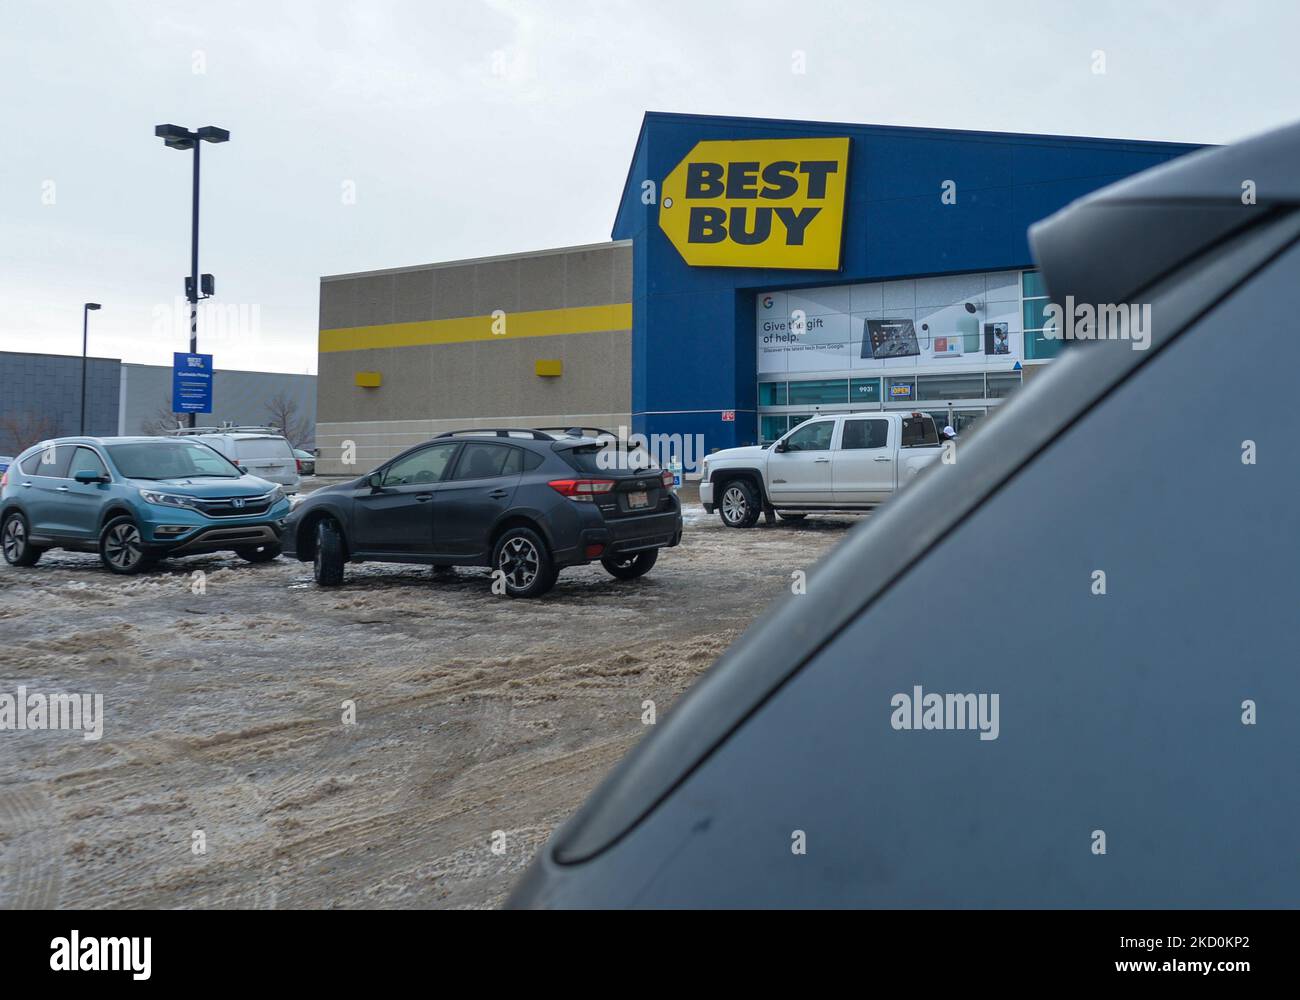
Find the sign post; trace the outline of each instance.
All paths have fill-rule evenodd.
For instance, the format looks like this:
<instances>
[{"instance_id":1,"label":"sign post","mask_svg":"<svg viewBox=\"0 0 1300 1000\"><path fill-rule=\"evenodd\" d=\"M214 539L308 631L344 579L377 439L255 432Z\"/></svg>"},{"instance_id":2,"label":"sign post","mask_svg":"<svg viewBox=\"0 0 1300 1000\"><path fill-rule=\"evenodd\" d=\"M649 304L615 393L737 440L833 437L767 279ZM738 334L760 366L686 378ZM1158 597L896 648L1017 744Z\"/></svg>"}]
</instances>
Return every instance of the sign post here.
<instances>
[{"instance_id":1,"label":"sign post","mask_svg":"<svg viewBox=\"0 0 1300 1000\"><path fill-rule=\"evenodd\" d=\"M211 413L213 396L212 387L212 355L174 352L172 409L174 413Z\"/></svg>"}]
</instances>

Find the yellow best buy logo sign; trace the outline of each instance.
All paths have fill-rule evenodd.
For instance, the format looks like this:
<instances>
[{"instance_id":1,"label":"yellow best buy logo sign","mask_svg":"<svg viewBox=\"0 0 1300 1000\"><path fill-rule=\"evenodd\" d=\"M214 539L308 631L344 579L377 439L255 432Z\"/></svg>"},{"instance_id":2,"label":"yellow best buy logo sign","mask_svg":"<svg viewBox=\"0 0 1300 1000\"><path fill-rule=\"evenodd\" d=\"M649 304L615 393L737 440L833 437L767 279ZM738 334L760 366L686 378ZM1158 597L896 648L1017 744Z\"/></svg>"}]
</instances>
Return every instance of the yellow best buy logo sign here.
<instances>
[{"instance_id":1,"label":"yellow best buy logo sign","mask_svg":"<svg viewBox=\"0 0 1300 1000\"><path fill-rule=\"evenodd\" d=\"M664 179L660 193L659 226L688 264L699 266L834 270L840 269L850 138L701 141Z\"/></svg>"}]
</instances>

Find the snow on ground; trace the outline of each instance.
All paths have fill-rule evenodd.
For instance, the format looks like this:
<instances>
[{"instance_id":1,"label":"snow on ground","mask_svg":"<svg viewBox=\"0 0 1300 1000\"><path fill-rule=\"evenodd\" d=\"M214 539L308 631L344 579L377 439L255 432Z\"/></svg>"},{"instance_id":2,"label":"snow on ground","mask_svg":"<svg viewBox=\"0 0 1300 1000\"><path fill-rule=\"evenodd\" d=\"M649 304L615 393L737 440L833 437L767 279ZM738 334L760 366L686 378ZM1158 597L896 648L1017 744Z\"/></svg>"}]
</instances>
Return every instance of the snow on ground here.
<instances>
[{"instance_id":1,"label":"snow on ground","mask_svg":"<svg viewBox=\"0 0 1300 1000\"><path fill-rule=\"evenodd\" d=\"M138 578L113 577L90 555L49 552L34 569L0 568L0 692L98 692L104 696L104 736L97 743L70 732L0 731L0 907L479 907L499 905L538 847L642 734L642 701L652 698L661 714L789 583L792 570L808 567L862 518L835 515L735 532L688 501L684 540L639 581L617 582L598 566L564 571L554 591L539 601L516 601L491 595L487 570L460 570L443 580L421 566L350 564L342 589L318 590L307 565L282 559L257 567L225 554L173 560ZM356 724L342 724L344 701L355 702ZM205 838L206 854L192 851L196 830ZM491 851L496 832L504 833L504 853Z\"/></svg>"}]
</instances>

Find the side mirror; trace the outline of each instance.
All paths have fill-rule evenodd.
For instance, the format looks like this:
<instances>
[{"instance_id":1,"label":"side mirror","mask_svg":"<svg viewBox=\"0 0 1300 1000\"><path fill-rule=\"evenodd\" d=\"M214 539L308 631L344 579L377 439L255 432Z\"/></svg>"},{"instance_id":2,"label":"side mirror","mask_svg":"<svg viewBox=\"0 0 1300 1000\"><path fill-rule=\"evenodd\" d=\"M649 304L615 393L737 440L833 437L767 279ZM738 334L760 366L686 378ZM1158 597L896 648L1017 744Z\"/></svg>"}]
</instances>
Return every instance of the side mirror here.
<instances>
[{"instance_id":1,"label":"side mirror","mask_svg":"<svg viewBox=\"0 0 1300 1000\"><path fill-rule=\"evenodd\" d=\"M372 491L378 491L381 489L382 477L380 473L376 472L369 476L367 481Z\"/></svg>"},{"instance_id":2,"label":"side mirror","mask_svg":"<svg viewBox=\"0 0 1300 1000\"><path fill-rule=\"evenodd\" d=\"M74 474L75 481L82 484L109 483L109 477L90 470L80 470Z\"/></svg>"},{"instance_id":3,"label":"side mirror","mask_svg":"<svg viewBox=\"0 0 1300 1000\"><path fill-rule=\"evenodd\" d=\"M242 465L237 465L236 467L241 474L246 475L248 474L248 470L246 466Z\"/></svg>"},{"instance_id":4,"label":"side mirror","mask_svg":"<svg viewBox=\"0 0 1300 1000\"><path fill-rule=\"evenodd\" d=\"M774 452L781 453L786 452L786 444L784 440L782 440L777 442L774 446Z\"/></svg>"}]
</instances>

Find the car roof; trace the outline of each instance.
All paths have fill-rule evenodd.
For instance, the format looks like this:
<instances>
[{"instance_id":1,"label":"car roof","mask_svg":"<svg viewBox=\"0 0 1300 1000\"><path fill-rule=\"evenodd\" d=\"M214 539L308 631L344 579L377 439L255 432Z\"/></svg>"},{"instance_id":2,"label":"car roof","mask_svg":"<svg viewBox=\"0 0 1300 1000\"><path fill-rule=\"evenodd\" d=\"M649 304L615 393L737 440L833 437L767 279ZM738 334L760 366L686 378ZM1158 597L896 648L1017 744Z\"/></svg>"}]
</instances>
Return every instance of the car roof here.
<instances>
[{"instance_id":1,"label":"car roof","mask_svg":"<svg viewBox=\"0 0 1300 1000\"><path fill-rule=\"evenodd\" d=\"M51 445L78 445L106 446L122 444L152 443L185 440L156 436L141 436L122 436L100 437L84 436L62 437L45 439L34 444L19 454L25 454L29 451L47 447Z\"/></svg>"}]
</instances>

